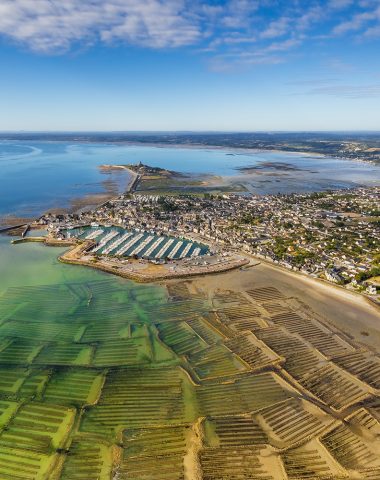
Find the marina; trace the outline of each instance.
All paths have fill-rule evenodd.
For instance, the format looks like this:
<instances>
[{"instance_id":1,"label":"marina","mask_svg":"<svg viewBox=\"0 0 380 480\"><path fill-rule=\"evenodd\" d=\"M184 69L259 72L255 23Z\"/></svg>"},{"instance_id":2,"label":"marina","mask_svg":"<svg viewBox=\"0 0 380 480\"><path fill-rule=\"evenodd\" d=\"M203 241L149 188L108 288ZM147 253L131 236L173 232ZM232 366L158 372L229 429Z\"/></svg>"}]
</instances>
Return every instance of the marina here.
<instances>
[{"instance_id":1,"label":"marina","mask_svg":"<svg viewBox=\"0 0 380 480\"><path fill-rule=\"evenodd\" d=\"M95 253L100 250L104 249L105 246L113 239L118 235L118 232L112 231L110 232L102 238L98 245L93 249L94 254Z\"/></svg>"},{"instance_id":2,"label":"marina","mask_svg":"<svg viewBox=\"0 0 380 480\"><path fill-rule=\"evenodd\" d=\"M150 256L153 251L164 241L164 237L160 237L162 238L159 238L150 246L146 252L146 255L149 256Z\"/></svg>"},{"instance_id":3,"label":"marina","mask_svg":"<svg viewBox=\"0 0 380 480\"><path fill-rule=\"evenodd\" d=\"M170 259L174 258L176 254L183 244L183 242L181 241L179 241L172 250L169 256Z\"/></svg>"},{"instance_id":4,"label":"marina","mask_svg":"<svg viewBox=\"0 0 380 480\"><path fill-rule=\"evenodd\" d=\"M173 237L152 232L128 231L121 227L90 226L92 227L79 227L67 229L64 233L67 238L77 238L80 240L91 240L96 243L90 250L93 254L105 256L128 257L141 258L153 261L175 260L200 256L208 254L209 250L207 246L189 239Z\"/></svg>"},{"instance_id":5,"label":"marina","mask_svg":"<svg viewBox=\"0 0 380 480\"><path fill-rule=\"evenodd\" d=\"M95 239L103 233L103 230L100 229L98 230L93 231L85 237L88 240L93 240Z\"/></svg>"},{"instance_id":6,"label":"marina","mask_svg":"<svg viewBox=\"0 0 380 480\"><path fill-rule=\"evenodd\" d=\"M126 233L113 242L108 245L104 250L104 254L109 254L117 249L123 243L134 234L130 233Z\"/></svg>"}]
</instances>

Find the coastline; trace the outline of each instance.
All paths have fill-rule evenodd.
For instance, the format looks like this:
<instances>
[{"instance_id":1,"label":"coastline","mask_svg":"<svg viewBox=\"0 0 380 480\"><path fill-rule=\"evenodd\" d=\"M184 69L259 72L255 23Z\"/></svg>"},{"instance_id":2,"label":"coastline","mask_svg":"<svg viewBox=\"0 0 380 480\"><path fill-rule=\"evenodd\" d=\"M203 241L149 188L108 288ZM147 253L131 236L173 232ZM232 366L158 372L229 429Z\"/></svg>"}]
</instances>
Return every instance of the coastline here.
<instances>
[{"instance_id":1,"label":"coastline","mask_svg":"<svg viewBox=\"0 0 380 480\"><path fill-rule=\"evenodd\" d=\"M73 198L71 201L71 205L70 209L66 209L66 211L73 210L73 213L78 212L85 209L94 209L99 208L104 205L108 202L114 199L123 194L130 193L136 185L139 176L132 170L125 166L121 165L99 165L98 169L107 173L117 170L119 171L122 170L127 171L130 178L126 186L123 191L112 194L105 191L101 193L88 195L81 197L77 198L77 205L75 205L75 201ZM102 197L102 202L96 202L96 199Z\"/></svg>"},{"instance_id":2,"label":"coastline","mask_svg":"<svg viewBox=\"0 0 380 480\"><path fill-rule=\"evenodd\" d=\"M144 264L130 261L124 264L117 260L112 258L98 259L85 254L89 248L94 245L94 241L60 240L49 237L27 237L20 239L16 239L11 242L14 244L37 242L42 243L47 246L56 247L71 247L57 258L60 262L68 264L85 266L99 270L140 283L149 283L168 280L185 279L199 276L214 275L223 273L250 265L250 261L242 256L232 259L221 264L217 264L206 266L201 265L197 267L192 266L188 267L184 264L177 262L177 270L166 269L164 265Z\"/></svg>"},{"instance_id":3,"label":"coastline","mask_svg":"<svg viewBox=\"0 0 380 480\"><path fill-rule=\"evenodd\" d=\"M244 194L249 193L259 195L274 195L277 190L277 185L273 182L279 182L281 177L288 173L276 170L273 172L264 168L247 173L239 171L239 167L233 167L234 173L229 175L225 174L199 173L193 172L185 175L194 177L201 183L201 187L197 193L203 193L202 188L208 193L208 189L217 194ZM143 143L125 141L127 142L106 142L111 145L125 145L139 147L161 148L199 150L205 151L209 150L224 151L229 155L237 156L241 154L255 155L268 153L273 153L291 157L296 156L300 158L314 158L321 160L352 161L377 166L378 164L370 160L355 159L332 156L315 152L304 152L273 149L265 149L241 147L209 146L198 144L191 145L185 144ZM125 165L115 164L104 164L97 167L106 171L127 171L131 178L123 194L132 193L137 187L143 178ZM87 208L97 208L118 197L120 195L110 196L99 204L88 202ZM347 183L345 187L340 187L340 189L350 190L367 186L366 184L351 184ZM178 194L194 193L184 191L174 186L173 193ZM272 189L257 184L256 182L273 183ZM326 186L321 188L315 188L319 191L335 190ZM374 184L369 186L380 185L380 180ZM153 194L160 193L160 188L157 193L153 188ZM282 193L289 194L293 192L286 191ZM149 190L142 192L149 195ZM267 189L266 194L261 188ZM305 189L305 194L310 190ZM181 175L180 171L176 173Z\"/></svg>"},{"instance_id":4,"label":"coastline","mask_svg":"<svg viewBox=\"0 0 380 480\"><path fill-rule=\"evenodd\" d=\"M238 147L238 146L231 147L225 146L197 144L183 144L179 143L173 144L158 143L154 142L140 143L137 141L116 141L100 143L95 141L89 141L76 139L74 144L94 145L127 146L160 148L194 150L206 150L224 151L228 154L245 154L254 156L258 154L273 153L280 154L284 156L294 156L307 158L314 157L321 161L331 159L331 160L348 161L367 164L373 166L378 166L379 164L371 160L366 160L329 155L316 152L304 151L296 151L276 149ZM103 191L98 193L80 196L72 195L68 200L68 205L62 208L49 208L46 212L55 210L59 213L75 212L90 208L93 208L112 199L117 194L107 191L107 187L103 187ZM236 174L230 175L218 175L221 179L221 187L229 186L233 183L240 182L242 176L236 170ZM128 170L128 175L136 174L126 167L118 165L110 165L114 171ZM47 140L47 143L69 143L65 140ZM129 189L131 181L129 181L125 189L119 191L118 195ZM207 183L207 176L212 174L199 174L192 172L199 177L205 176ZM12 215L12 212L6 212L1 216L6 217ZM355 188L353 185L346 188ZM101 169L102 165L95 167ZM364 186L363 183L357 186ZM40 215L44 213L42 209ZM28 220L32 220L31 216Z\"/></svg>"},{"instance_id":5,"label":"coastline","mask_svg":"<svg viewBox=\"0 0 380 480\"><path fill-rule=\"evenodd\" d=\"M230 272L223 275L223 279L217 276L206 276L194 280L199 286L209 289L218 289L222 283L228 289L235 291L241 291L270 285L287 294L287 296L302 299L302 302L314 311L325 322L332 324L354 340L380 354L380 315L379 308L362 295L339 288L335 285L316 281L312 278L278 267L269 263L262 262L250 268Z\"/></svg>"},{"instance_id":6,"label":"coastline","mask_svg":"<svg viewBox=\"0 0 380 480\"><path fill-rule=\"evenodd\" d=\"M250 262L241 261L231 265L229 264L207 272L201 269L197 269L193 271L186 271L178 273L173 273L167 272L163 273L157 272L149 274L143 272L123 270L104 262L92 263L94 262L74 258L65 254L57 258L60 262L68 264L86 266L130 280L132 280L138 283L149 283L173 280L181 280L212 275L216 275L228 272L246 266Z\"/></svg>"},{"instance_id":7,"label":"coastline","mask_svg":"<svg viewBox=\"0 0 380 480\"><path fill-rule=\"evenodd\" d=\"M230 153L235 153L238 155L242 153L249 154L257 154L265 152L288 155L296 155L302 157L316 157L322 159L329 159L346 161L350 161L372 165L379 165L379 163L369 159L352 158L344 156L337 156L311 151L299 151L275 149L240 147L236 146L232 147L215 145L193 144L169 144L157 142L151 142L123 141L117 141L113 142L107 142L107 144L114 145L125 145L139 147L155 147L160 148L200 150L214 150L218 151L223 150ZM80 142L83 143L90 144L93 142Z\"/></svg>"},{"instance_id":8,"label":"coastline","mask_svg":"<svg viewBox=\"0 0 380 480\"><path fill-rule=\"evenodd\" d=\"M139 147L163 148L174 149L205 150L226 151L226 152L238 155L243 154L257 154L265 152L287 155L295 155L306 158L311 157L315 157L319 159L326 159L346 161L350 161L358 163L362 163L375 166L379 166L379 163L369 159L352 158L345 156L336 156L310 151L299 151L275 149L270 148L266 149L265 148L233 147L213 145L195 144L170 144L150 142L142 143L134 141L115 141L113 142L107 142L107 144L112 145ZM90 144L93 142L82 142L81 143Z\"/></svg>"},{"instance_id":9,"label":"coastline","mask_svg":"<svg viewBox=\"0 0 380 480\"><path fill-rule=\"evenodd\" d=\"M341 285L334 283L319 277L313 277L301 271L293 270L264 258L249 254L245 253L243 254L247 256L274 269L277 269L289 274L290 275L294 275L299 278L303 278L308 280L317 282L326 287L334 287L342 293L355 296L359 298L365 299L369 304L374 306L380 310L380 304L378 303L363 292L359 292L354 290L350 290Z\"/></svg>"},{"instance_id":10,"label":"coastline","mask_svg":"<svg viewBox=\"0 0 380 480\"><path fill-rule=\"evenodd\" d=\"M228 288L247 289L255 282L271 284L285 291L295 292L295 296L302 298L325 320L335 325L345 333L351 335L356 340L373 349L378 349L380 344L379 305L372 301L365 295L319 279L311 277L301 272L294 271L252 255L240 252L242 259L233 264L221 265L209 271L199 268L193 271L172 272L168 270L164 271L154 264L148 271L136 269L133 263L126 263L127 268L120 268L113 259L93 262L90 256L84 257L86 251L92 244L91 240L79 243L75 240L57 240L53 238L39 237L25 237L27 238L12 240L14 244L33 242L39 242L52 247L70 247L57 259L62 263L85 266L140 283L147 283L193 279L201 284L214 285L219 287L222 282ZM223 275L223 282L220 276ZM253 259L256 263L252 264Z\"/></svg>"},{"instance_id":11,"label":"coastline","mask_svg":"<svg viewBox=\"0 0 380 480\"><path fill-rule=\"evenodd\" d=\"M221 268L211 272L205 272L204 269L199 269L195 272L172 274L151 274L145 275L140 272L127 272L120 270L114 266L107 266L107 261L95 264L92 262L76 259L72 256L62 255L60 260L66 263L71 263L80 264L105 271L109 273L134 280L138 282L151 282L167 279L184 278L219 273L227 272L233 269L244 267L250 268L257 265L262 264L277 271L280 271L291 276L329 288L333 287L338 292L349 297L354 297L361 301L362 299L369 305L380 311L380 305L377 299L373 299L363 292L348 289L340 285L321 278L312 276L304 272L288 268L280 264L263 257L248 253L243 250L236 250L232 249L233 254L241 258L245 258L247 262L231 267ZM24 238L13 240L12 243L41 242L48 246L72 246L75 248L79 243L75 240L60 240L49 237L24 237ZM129 193L141 176L127 167L121 166L131 173L131 178L125 193ZM188 235L192 240L206 244L218 249L218 245L199 234ZM31 225L32 230L39 227L36 225ZM108 200L97 206L99 207L110 201ZM251 263L252 260L256 262L253 266Z\"/></svg>"},{"instance_id":12,"label":"coastline","mask_svg":"<svg viewBox=\"0 0 380 480\"><path fill-rule=\"evenodd\" d=\"M258 255L250 254L243 250L231 250L236 254L245 257L256 262L252 267L262 264L276 271L280 271L300 279L304 279L321 285L327 288L334 287L337 292L365 300L367 304L379 310L380 313L380 304L374 297L373 299L368 295L363 292L348 289L343 286L319 277L315 277L299 270L294 270L286 267L280 264ZM213 246L213 248L218 248L218 244L214 243L198 234L189 235L193 240L209 244Z\"/></svg>"},{"instance_id":13,"label":"coastline","mask_svg":"<svg viewBox=\"0 0 380 480\"><path fill-rule=\"evenodd\" d=\"M369 159L362 159L329 155L322 153L310 151L301 151L285 150L269 148L258 148L240 147L236 146L232 147L215 145L206 145L199 143L193 144L153 142L143 142L124 140L108 140L103 142L86 140L78 138L79 139L67 140L61 140L57 139L53 140L44 140L44 142L53 144L56 143L63 144L61 143L82 144L89 145L93 144L98 145L123 145L141 147L173 148L213 150L225 150L233 153L236 152L253 153L268 152L303 156L308 157L312 156L324 158L329 158L337 160L352 161L360 163L367 163L373 165L378 165L378 163ZM31 140L22 140L26 142Z\"/></svg>"},{"instance_id":14,"label":"coastline","mask_svg":"<svg viewBox=\"0 0 380 480\"><path fill-rule=\"evenodd\" d=\"M104 170L104 171L123 170L127 171L130 176L130 180L128 182L124 191L114 196L103 202L95 207L96 208L100 207L109 201L123 194L127 194L133 192L137 186L138 182L140 176L135 172L126 166L122 165L103 164L98 167L101 171Z\"/></svg>"}]
</instances>

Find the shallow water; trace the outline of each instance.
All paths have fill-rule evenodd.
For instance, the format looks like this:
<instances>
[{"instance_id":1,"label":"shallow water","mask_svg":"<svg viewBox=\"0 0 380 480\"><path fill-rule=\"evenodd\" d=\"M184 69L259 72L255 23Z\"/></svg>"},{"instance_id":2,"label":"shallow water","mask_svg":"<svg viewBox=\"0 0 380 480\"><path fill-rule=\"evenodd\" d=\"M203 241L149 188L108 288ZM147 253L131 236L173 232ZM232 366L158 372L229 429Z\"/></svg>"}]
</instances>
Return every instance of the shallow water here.
<instances>
[{"instance_id":1,"label":"shallow water","mask_svg":"<svg viewBox=\"0 0 380 480\"><path fill-rule=\"evenodd\" d=\"M107 187L123 191L128 181L128 173L116 172L103 173L97 168L103 164L126 164L142 162L151 165L188 173L204 173L225 176L233 176L242 174L237 168L247 166L262 167L251 183L250 191L263 194L269 193L318 190L380 184L380 166L351 161L276 152L234 152L218 149L176 148L102 144L91 143L75 144L67 142L52 142L0 141L0 215L36 216L51 208L69 207L72 199L103 192ZM279 164L280 168L268 166L268 162ZM281 169L281 165L287 166L285 170Z\"/></svg>"},{"instance_id":2,"label":"shallow water","mask_svg":"<svg viewBox=\"0 0 380 480\"><path fill-rule=\"evenodd\" d=\"M15 245L10 244L12 237L0 235L0 296L8 287L46 285L94 281L108 279L114 280L116 284L123 282L127 284L132 283L106 274L95 270L63 264L58 261L57 257L67 249L56 247L47 247L40 243L26 243Z\"/></svg>"}]
</instances>

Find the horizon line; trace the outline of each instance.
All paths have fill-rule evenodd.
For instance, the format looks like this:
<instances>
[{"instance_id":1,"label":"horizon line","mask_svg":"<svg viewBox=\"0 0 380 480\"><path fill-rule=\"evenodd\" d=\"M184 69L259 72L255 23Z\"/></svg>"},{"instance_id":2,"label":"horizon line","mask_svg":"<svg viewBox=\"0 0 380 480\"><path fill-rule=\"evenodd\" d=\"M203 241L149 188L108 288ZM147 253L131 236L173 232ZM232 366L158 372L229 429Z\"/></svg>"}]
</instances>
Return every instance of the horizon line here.
<instances>
[{"instance_id":1,"label":"horizon line","mask_svg":"<svg viewBox=\"0 0 380 480\"><path fill-rule=\"evenodd\" d=\"M0 134L79 134L93 134L104 133L127 134L176 134L224 134L229 133L234 134L245 133L243 134L266 133L274 134L279 133L371 133L380 134L380 130L366 130L361 130L0 130Z\"/></svg>"}]
</instances>

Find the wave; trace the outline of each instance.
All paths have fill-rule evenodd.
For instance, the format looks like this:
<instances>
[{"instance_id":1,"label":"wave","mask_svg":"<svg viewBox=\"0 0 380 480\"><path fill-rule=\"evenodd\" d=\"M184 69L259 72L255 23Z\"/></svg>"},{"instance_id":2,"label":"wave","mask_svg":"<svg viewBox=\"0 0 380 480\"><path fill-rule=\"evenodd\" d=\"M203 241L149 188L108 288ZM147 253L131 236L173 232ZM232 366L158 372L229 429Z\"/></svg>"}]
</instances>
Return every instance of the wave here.
<instances>
[{"instance_id":1,"label":"wave","mask_svg":"<svg viewBox=\"0 0 380 480\"><path fill-rule=\"evenodd\" d=\"M43 152L43 150L39 148L33 146L27 145L12 144L13 147L17 147L25 149L25 148L29 148L30 150L29 152L22 154L8 154L2 155L0 151L0 158L4 160L19 160L21 159L39 155Z\"/></svg>"}]
</instances>

